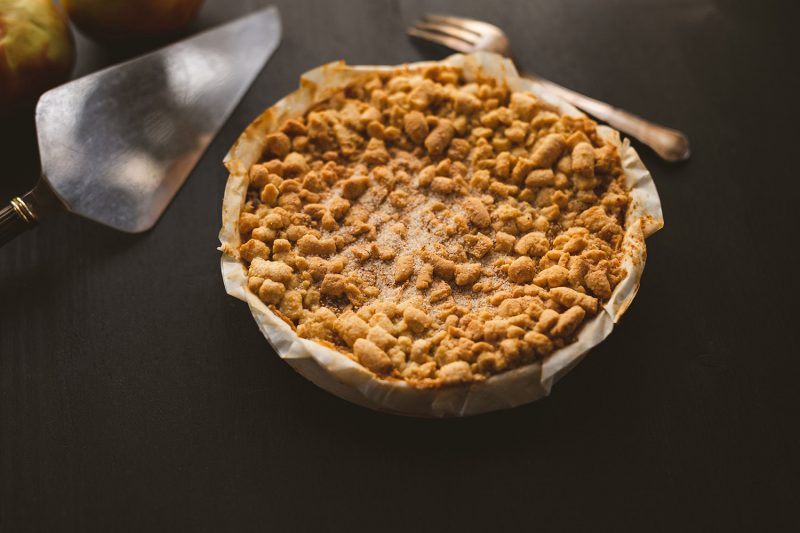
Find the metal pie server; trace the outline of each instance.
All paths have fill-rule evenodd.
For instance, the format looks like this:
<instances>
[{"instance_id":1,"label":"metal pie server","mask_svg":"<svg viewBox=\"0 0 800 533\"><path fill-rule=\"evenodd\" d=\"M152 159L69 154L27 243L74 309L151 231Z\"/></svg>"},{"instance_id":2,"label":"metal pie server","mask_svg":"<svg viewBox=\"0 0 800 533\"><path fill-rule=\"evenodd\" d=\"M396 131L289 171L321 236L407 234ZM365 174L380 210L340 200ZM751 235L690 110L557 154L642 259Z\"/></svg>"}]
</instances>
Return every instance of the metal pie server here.
<instances>
[{"instance_id":1,"label":"metal pie server","mask_svg":"<svg viewBox=\"0 0 800 533\"><path fill-rule=\"evenodd\" d=\"M0 246L34 225L54 209L64 209L119 230L132 233L143 232L154 225L230 114L278 45L281 37L281 23L277 8L270 7L154 52L81 78L47 92L39 100L36 111L36 123L41 162L41 177L33 190L13 200L0 211Z\"/></svg>"}]
</instances>

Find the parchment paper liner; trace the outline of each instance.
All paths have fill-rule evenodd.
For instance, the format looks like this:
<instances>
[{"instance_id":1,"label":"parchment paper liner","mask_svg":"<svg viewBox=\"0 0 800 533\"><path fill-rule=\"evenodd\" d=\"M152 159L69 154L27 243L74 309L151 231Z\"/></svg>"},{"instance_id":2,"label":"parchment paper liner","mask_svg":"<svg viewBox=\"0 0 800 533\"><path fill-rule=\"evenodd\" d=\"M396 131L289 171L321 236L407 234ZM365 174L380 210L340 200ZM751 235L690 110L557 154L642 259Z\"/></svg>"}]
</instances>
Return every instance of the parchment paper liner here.
<instances>
[{"instance_id":1,"label":"parchment paper liner","mask_svg":"<svg viewBox=\"0 0 800 533\"><path fill-rule=\"evenodd\" d=\"M636 294L646 258L644 239L662 227L663 221L659 197L653 179L626 138L622 143L618 131L604 126L597 127L600 135L618 147L633 201L627 213L623 245L626 276L618 285L601 312L583 325L575 342L555 352L543 361L527 365L489 378L482 383L431 390L415 389L404 382L379 379L371 372L339 352L298 336L286 323L270 311L258 297L247 290L246 268L238 259L239 233L237 227L248 184L247 172L250 166L258 161L263 151L265 133L275 131L285 119L301 115L327 94L368 73L396 69L389 66L346 66L342 61L321 66L302 75L300 88L268 109L248 127L233 146L224 161L230 173L225 191L220 235L221 265L226 292L247 303L261 331L280 356L302 375L324 389L342 398L369 408L405 415L442 417L472 415L527 403L549 394L552 385L574 366L594 346L607 337ZM456 54L441 62L462 67L468 80L473 78L478 69L501 82L505 81L512 90L529 90L546 102L559 106L563 113L580 117L582 113L532 81L520 78L511 61L489 52L466 55ZM424 62L406 65L411 69L432 64Z\"/></svg>"}]
</instances>

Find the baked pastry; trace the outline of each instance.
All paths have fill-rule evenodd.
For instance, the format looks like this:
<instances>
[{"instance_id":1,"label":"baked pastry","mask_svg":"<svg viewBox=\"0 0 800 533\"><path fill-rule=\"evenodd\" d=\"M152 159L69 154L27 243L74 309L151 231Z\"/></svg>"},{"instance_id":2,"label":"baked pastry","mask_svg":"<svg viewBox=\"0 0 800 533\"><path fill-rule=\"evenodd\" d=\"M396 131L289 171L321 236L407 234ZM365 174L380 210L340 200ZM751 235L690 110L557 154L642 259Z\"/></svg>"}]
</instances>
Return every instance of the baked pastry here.
<instances>
[{"instance_id":1,"label":"baked pastry","mask_svg":"<svg viewBox=\"0 0 800 533\"><path fill-rule=\"evenodd\" d=\"M540 362L575 342L584 326L601 312L622 280L632 274L625 228L630 228L631 191L617 145L600 135L592 119L563 112L562 107L476 68L455 64L439 63L363 72L315 94L304 110L270 118L275 126L259 133L260 157L235 170L245 176L244 197L237 207L235 244L223 241L223 251L240 263L246 275L246 290L290 326L296 335L342 354L382 382L401 382L413 389L437 389L477 384L497 375Z\"/></svg>"}]
</instances>

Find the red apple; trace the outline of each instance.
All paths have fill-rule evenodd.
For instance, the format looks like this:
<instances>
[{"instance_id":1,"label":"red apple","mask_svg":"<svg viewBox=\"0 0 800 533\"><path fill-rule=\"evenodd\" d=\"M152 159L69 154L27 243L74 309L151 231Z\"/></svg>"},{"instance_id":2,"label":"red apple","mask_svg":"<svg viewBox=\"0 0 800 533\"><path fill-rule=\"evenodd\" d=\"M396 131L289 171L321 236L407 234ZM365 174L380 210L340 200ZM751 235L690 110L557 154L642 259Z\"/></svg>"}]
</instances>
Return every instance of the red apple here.
<instances>
[{"instance_id":1,"label":"red apple","mask_svg":"<svg viewBox=\"0 0 800 533\"><path fill-rule=\"evenodd\" d=\"M41 93L69 78L74 62L74 44L65 17L53 4L52 0L0 0L0 115L6 115L13 111L33 104Z\"/></svg>"},{"instance_id":2,"label":"red apple","mask_svg":"<svg viewBox=\"0 0 800 533\"><path fill-rule=\"evenodd\" d=\"M193 20L202 4L202 0L60 0L70 18L83 33L99 41L112 42L131 40L173 32L183 27Z\"/></svg>"}]
</instances>

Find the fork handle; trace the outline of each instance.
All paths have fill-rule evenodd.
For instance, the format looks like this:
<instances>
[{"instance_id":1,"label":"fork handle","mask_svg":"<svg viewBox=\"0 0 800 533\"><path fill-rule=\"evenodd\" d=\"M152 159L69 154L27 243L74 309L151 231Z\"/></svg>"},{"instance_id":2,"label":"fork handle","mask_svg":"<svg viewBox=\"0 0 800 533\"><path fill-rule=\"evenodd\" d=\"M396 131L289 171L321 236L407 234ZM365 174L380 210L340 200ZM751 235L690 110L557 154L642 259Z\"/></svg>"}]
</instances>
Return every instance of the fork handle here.
<instances>
[{"instance_id":1,"label":"fork handle","mask_svg":"<svg viewBox=\"0 0 800 533\"><path fill-rule=\"evenodd\" d=\"M538 83L580 109L607 123L618 130L631 136L653 149L664 160L674 162L686 160L690 154L689 140L684 133L649 121L631 113L531 74L524 74L525 77Z\"/></svg>"}]
</instances>

